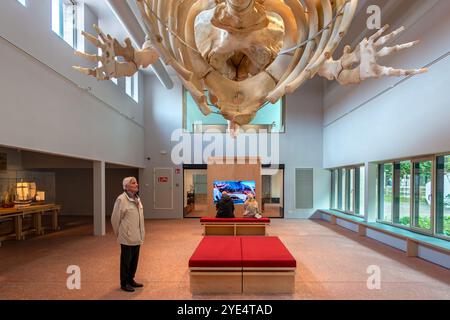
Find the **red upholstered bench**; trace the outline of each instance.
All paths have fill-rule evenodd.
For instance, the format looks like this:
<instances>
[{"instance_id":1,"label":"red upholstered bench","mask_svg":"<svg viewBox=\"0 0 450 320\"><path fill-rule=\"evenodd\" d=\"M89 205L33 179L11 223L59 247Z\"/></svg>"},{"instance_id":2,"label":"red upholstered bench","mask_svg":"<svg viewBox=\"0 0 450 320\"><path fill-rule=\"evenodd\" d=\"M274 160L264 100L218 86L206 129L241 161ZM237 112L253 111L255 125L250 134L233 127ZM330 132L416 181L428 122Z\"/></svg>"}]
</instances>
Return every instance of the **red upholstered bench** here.
<instances>
[{"instance_id":1,"label":"red upholstered bench","mask_svg":"<svg viewBox=\"0 0 450 320\"><path fill-rule=\"evenodd\" d=\"M189 261L190 277L190 282L191 292L195 294L202 293L242 293L242 258L241 241L240 237L216 236L203 238L191 257Z\"/></svg>"},{"instance_id":2,"label":"red upholstered bench","mask_svg":"<svg viewBox=\"0 0 450 320\"><path fill-rule=\"evenodd\" d=\"M243 293L291 293L295 292L295 272L297 264L295 259L278 237L242 237L241 240L243 275Z\"/></svg>"},{"instance_id":3,"label":"red upholstered bench","mask_svg":"<svg viewBox=\"0 0 450 320\"><path fill-rule=\"evenodd\" d=\"M216 218L204 217L206 218L201 218L200 222L204 228L203 235L232 235L236 236L243 235L267 235L266 228L270 223L270 218L263 218L259 219L253 218Z\"/></svg>"},{"instance_id":4,"label":"red upholstered bench","mask_svg":"<svg viewBox=\"0 0 450 320\"><path fill-rule=\"evenodd\" d=\"M216 293L293 293L295 289L295 279L296 261L278 237L236 237L212 236L203 238L189 261L191 291L195 294Z\"/></svg>"}]
</instances>

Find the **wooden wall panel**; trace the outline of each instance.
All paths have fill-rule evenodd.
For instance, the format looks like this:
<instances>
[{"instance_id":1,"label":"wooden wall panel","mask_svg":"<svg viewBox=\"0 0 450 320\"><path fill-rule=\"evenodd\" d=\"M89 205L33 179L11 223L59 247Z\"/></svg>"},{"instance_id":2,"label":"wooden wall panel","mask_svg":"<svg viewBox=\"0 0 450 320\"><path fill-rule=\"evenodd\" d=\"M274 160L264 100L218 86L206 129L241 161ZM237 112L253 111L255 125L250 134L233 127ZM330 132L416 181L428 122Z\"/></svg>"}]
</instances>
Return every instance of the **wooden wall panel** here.
<instances>
[{"instance_id":1,"label":"wooden wall panel","mask_svg":"<svg viewBox=\"0 0 450 320\"><path fill-rule=\"evenodd\" d=\"M261 167L261 163L259 158L218 158L214 157L209 159L207 173L208 178L207 185L208 216L215 217L216 213L215 205L213 199L213 182L217 180L250 181L255 181L256 187L256 198L261 208L261 190L262 186ZM235 217L243 217L243 205L235 205Z\"/></svg>"}]
</instances>

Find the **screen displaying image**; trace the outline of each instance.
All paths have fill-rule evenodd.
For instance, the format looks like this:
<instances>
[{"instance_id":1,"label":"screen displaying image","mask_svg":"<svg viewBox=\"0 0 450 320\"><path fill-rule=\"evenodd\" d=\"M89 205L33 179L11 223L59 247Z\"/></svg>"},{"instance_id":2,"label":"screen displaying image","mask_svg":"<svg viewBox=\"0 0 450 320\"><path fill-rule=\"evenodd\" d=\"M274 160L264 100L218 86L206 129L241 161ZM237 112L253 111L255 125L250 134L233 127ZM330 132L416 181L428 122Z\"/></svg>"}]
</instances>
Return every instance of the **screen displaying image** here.
<instances>
[{"instance_id":1,"label":"screen displaying image","mask_svg":"<svg viewBox=\"0 0 450 320\"><path fill-rule=\"evenodd\" d=\"M235 204L243 204L246 200L248 194L253 194L256 198L256 191L255 193L256 186L255 181L215 181L213 186L214 190L213 195L215 204L222 198L222 192L226 191L232 199Z\"/></svg>"}]
</instances>

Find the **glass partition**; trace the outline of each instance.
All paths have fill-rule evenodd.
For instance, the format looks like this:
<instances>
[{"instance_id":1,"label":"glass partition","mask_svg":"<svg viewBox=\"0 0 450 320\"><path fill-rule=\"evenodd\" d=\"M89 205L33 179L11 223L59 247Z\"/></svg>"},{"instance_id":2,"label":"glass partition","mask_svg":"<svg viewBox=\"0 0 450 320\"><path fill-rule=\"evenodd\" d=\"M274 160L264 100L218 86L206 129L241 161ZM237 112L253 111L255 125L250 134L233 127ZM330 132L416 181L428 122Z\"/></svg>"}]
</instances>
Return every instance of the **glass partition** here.
<instances>
[{"instance_id":1,"label":"glass partition","mask_svg":"<svg viewBox=\"0 0 450 320\"><path fill-rule=\"evenodd\" d=\"M378 197L379 219L388 222L392 222L393 204L393 178L394 168L393 163L379 164L378 185L379 183L378 192Z\"/></svg>"},{"instance_id":2,"label":"glass partition","mask_svg":"<svg viewBox=\"0 0 450 320\"><path fill-rule=\"evenodd\" d=\"M355 168L353 168L348 170L349 176L349 191L348 210L346 211L353 212L354 212L355 206Z\"/></svg>"},{"instance_id":3,"label":"glass partition","mask_svg":"<svg viewBox=\"0 0 450 320\"><path fill-rule=\"evenodd\" d=\"M208 100L208 104L213 112L207 116L203 115L189 92L183 87L183 129L187 132L196 133L200 133L211 128L225 133L228 126L227 120L220 114L220 110L210 102L208 90L204 92ZM257 112L256 116L249 125L243 126L243 129L263 129L269 132L274 132L281 133L285 132L284 115L285 106L284 97L274 104L269 103L265 105Z\"/></svg>"},{"instance_id":4,"label":"glass partition","mask_svg":"<svg viewBox=\"0 0 450 320\"><path fill-rule=\"evenodd\" d=\"M359 186L356 187L359 189L359 193L357 197L357 204L356 208L355 213L359 215L364 215L365 211L365 166L361 166L358 170L359 170Z\"/></svg>"},{"instance_id":5,"label":"glass partition","mask_svg":"<svg viewBox=\"0 0 450 320\"><path fill-rule=\"evenodd\" d=\"M0 188L1 206L5 208L20 205L26 205L50 203L55 203L55 172L23 171L6 171L0 172Z\"/></svg>"},{"instance_id":6,"label":"glass partition","mask_svg":"<svg viewBox=\"0 0 450 320\"><path fill-rule=\"evenodd\" d=\"M441 156L437 158L436 183L436 234L443 236L450 237L450 155L445 156Z\"/></svg>"},{"instance_id":7,"label":"glass partition","mask_svg":"<svg viewBox=\"0 0 450 320\"><path fill-rule=\"evenodd\" d=\"M411 172L412 166L411 161L403 161L399 163L399 171L395 173L399 175L399 191L398 220L395 220L394 223L398 223L405 226L410 226L411 202Z\"/></svg>"},{"instance_id":8,"label":"glass partition","mask_svg":"<svg viewBox=\"0 0 450 320\"><path fill-rule=\"evenodd\" d=\"M414 169L413 186L414 190L413 199L413 220L412 226L421 229L432 230L431 214L433 197L432 178L432 172L433 160L425 160L423 161L417 161L413 163Z\"/></svg>"}]
</instances>

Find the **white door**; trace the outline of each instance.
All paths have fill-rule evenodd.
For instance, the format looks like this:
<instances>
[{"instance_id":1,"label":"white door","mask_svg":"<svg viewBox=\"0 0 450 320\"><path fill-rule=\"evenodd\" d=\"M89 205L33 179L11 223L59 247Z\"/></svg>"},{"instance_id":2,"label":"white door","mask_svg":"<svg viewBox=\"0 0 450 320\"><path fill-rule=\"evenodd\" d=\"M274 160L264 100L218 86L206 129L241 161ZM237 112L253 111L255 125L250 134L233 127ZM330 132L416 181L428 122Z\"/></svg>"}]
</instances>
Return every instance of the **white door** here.
<instances>
[{"instance_id":1,"label":"white door","mask_svg":"<svg viewBox=\"0 0 450 320\"><path fill-rule=\"evenodd\" d=\"M173 209L173 168L154 168L154 209L166 209L168 210Z\"/></svg>"}]
</instances>

